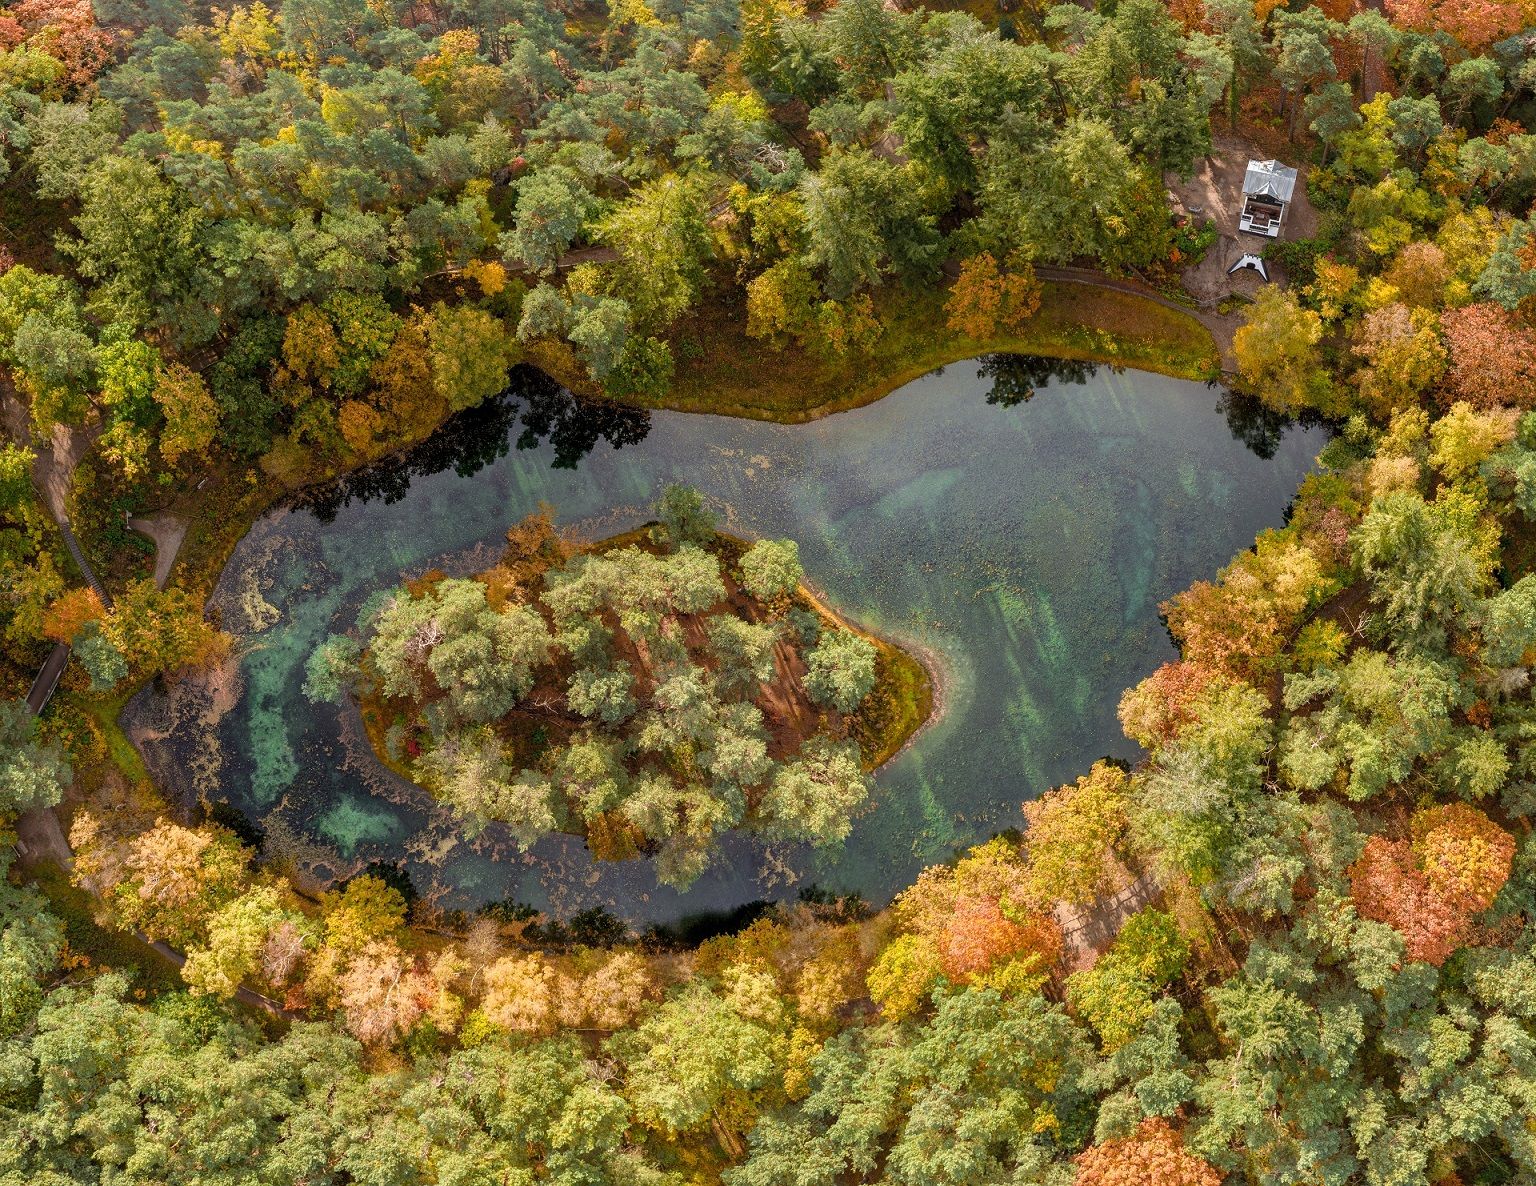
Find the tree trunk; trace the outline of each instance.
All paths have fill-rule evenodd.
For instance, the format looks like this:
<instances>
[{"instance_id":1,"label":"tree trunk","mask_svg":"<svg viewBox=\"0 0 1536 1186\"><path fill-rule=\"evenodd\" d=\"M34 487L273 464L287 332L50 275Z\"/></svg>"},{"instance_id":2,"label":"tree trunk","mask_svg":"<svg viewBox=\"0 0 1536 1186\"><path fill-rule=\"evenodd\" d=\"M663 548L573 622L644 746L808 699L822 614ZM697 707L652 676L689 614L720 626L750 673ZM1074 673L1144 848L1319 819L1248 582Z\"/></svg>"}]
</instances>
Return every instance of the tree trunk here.
<instances>
[{"instance_id":1,"label":"tree trunk","mask_svg":"<svg viewBox=\"0 0 1536 1186\"><path fill-rule=\"evenodd\" d=\"M717 1114L712 1113L710 1117L710 1125L718 1142L732 1161L740 1161L744 1155L745 1150L739 1137L724 1125Z\"/></svg>"}]
</instances>

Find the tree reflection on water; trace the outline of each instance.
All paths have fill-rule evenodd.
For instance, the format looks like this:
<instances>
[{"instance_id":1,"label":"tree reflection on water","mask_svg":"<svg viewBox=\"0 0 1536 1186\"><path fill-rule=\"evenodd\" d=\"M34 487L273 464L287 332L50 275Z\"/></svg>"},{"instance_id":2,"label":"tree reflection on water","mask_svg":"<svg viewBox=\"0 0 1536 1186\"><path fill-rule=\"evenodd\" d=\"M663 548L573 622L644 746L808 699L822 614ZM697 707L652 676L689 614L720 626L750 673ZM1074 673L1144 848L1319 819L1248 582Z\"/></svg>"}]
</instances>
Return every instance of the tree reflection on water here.
<instances>
[{"instance_id":1,"label":"tree reflection on water","mask_svg":"<svg viewBox=\"0 0 1536 1186\"><path fill-rule=\"evenodd\" d=\"M991 387L986 399L987 403L1005 407L1015 407L1032 399L1038 388L1053 380L1063 383L1083 385L1097 368L1095 364L1075 360L1051 358L1031 355L998 353L984 356L978 360L980 377L991 381Z\"/></svg>"},{"instance_id":2,"label":"tree reflection on water","mask_svg":"<svg viewBox=\"0 0 1536 1186\"><path fill-rule=\"evenodd\" d=\"M648 410L575 396L544 373L522 365L514 370L507 390L477 406L455 414L424 442L296 496L294 506L310 511L321 523L331 523L341 509L354 503L382 502L388 506L406 496L414 479L451 470L461 477L470 477L508 453L514 430L520 421L522 430L515 440L518 450L532 450L547 440L553 448L552 468L573 469L602 441L616 449L642 441L651 429Z\"/></svg>"}]
</instances>

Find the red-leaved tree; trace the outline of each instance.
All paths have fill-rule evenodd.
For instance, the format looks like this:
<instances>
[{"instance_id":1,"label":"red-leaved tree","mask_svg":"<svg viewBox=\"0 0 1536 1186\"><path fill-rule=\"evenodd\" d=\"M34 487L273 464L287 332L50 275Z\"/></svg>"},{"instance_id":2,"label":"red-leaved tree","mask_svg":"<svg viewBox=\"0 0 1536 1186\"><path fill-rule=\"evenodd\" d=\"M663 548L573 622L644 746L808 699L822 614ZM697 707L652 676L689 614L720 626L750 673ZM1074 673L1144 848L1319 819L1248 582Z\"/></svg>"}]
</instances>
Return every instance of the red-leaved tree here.
<instances>
[{"instance_id":1,"label":"red-leaved tree","mask_svg":"<svg viewBox=\"0 0 1536 1186\"><path fill-rule=\"evenodd\" d=\"M1461 398L1483 410L1499 406L1528 407L1536 403L1536 334L1501 307L1487 302L1445 312L1441 321L1451 360L1449 403Z\"/></svg>"},{"instance_id":2,"label":"red-leaved tree","mask_svg":"<svg viewBox=\"0 0 1536 1186\"><path fill-rule=\"evenodd\" d=\"M97 24L90 0L23 0L6 10L0 29L0 45L12 40L15 30L10 27L12 23L21 31L29 47L58 61L64 68L64 79L70 87L78 89L89 84L111 60L114 41L112 33Z\"/></svg>"},{"instance_id":3,"label":"red-leaved tree","mask_svg":"<svg viewBox=\"0 0 1536 1186\"><path fill-rule=\"evenodd\" d=\"M1470 938L1475 916L1490 905L1510 875L1515 847L1513 838L1476 809L1458 802L1417 812L1412 822L1413 841L1369 837L1361 856L1349 870L1353 901L1361 917L1389 924L1403 936L1407 958L1439 966Z\"/></svg>"}]
</instances>

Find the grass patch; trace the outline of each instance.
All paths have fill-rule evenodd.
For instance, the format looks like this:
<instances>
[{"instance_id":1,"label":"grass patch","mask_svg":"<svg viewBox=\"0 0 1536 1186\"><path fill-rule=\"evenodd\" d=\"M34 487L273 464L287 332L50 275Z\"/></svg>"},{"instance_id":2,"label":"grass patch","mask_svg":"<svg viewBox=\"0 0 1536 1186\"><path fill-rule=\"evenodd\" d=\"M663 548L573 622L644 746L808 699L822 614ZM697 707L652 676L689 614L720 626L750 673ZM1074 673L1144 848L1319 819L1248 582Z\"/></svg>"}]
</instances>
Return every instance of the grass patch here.
<instances>
[{"instance_id":1,"label":"grass patch","mask_svg":"<svg viewBox=\"0 0 1536 1186\"><path fill-rule=\"evenodd\" d=\"M59 692L59 699L92 719L99 728L108 758L130 785L136 787L153 782L140 754L118 724L118 715L126 704L143 686L139 683L130 683L110 696L95 696L72 692Z\"/></svg>"},{"instance_id":2,"label":"grass patch","mask_svg":"<svg viewBox=\"0 0 1536 1186\"><path fill-rule=\"evenodd\" d=\"M933 710L934 692L928 672L920 662L900 647L875 636L865 635L873 640L878 649L876 685L859 711L855 731L867 768L876 769L889 761L928 720Z\"/></svg>"},{"instance_id":3,"label":"grass patch","mask_svg":"<svg viewBox=\"0 0 1536 1186\"><path fill-rule=\"evenodd\" d=\"M149 997L186 990L186 986L173 962L133 934L103 927L95 919L92 894L72 884L66 872L52 861L40 863L28 870L33 882L48 901L50 910L63 924L69 948L78 955L86 957L96 970L124 970L134 972L134 988Z\"/></svg>"},{"instance_id":4,"label":"grass patch","mask_svg":"<svg viewBox=\"0 0 1536 1186\"><path fill-rule=\"evenodd\" d=\"M1044 282L1040 309L1022 331L977 341L949 330L945 324L946 289L889 287L876 293L876 312L885 328L868 357L831 362L795 348L781 350L745 335L746 310L727 303L711 302L685 320L675 335L677 365L671 390L654 407L796 423L867 404L941 366L986 353L1011 352L1121 365L1191 379L1207 379L1219 372L1219 353L1209 333L1195 318L1134 294L1083 284Z\"/></svg>"}]
</instances>

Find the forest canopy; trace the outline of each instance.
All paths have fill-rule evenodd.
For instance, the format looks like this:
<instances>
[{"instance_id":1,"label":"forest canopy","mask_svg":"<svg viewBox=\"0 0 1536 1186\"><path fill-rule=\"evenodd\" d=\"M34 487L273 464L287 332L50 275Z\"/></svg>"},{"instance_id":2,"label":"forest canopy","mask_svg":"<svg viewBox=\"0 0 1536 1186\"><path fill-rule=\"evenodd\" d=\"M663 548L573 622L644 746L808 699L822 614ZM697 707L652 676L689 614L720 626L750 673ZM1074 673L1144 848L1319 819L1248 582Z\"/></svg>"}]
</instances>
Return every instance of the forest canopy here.
<instances>
[{"instance_id":1,"label":"forest canopy","mask_svg":"<svg viewBox=\"0 0 1536 1186\"><path fill-rule=\"evenodd\" d=\"M17 0L0 5L0 640L0 1183L614 1183L623 1186L1103 1186L1118 1185L1504 1186L1536 1176L1536 701L1536 11L1530 0L1105 0L1092 4L847 0L296 0L199 9L177 0ZM469 914L436 908L397 866L305 886L245 821L171 807L114 721L124 694L230 653L201 604L221 547L279 492L383 455L502 390L519 362L610 400L666 404L683 369L716 350L741 388L813 363L852 388L901 371L912 336L949 340L959 357L1060 314L1052 269L1129 286L1189 309L1179 274L1211 239L1168 201L1221 135L1299 168L1317 225L1261 248L1276 282L1200 315L1231 332L1227 381L1266 404L1255 440L1295 413L1326 418L1333 436L1277 529L1160 607L1179 655L1124 693L1119 717L1142 760L1096 764L1026 806L1025 825L927 870L885 910L815 892L694 944L611 917L538 918L509 901ZM488 574L408 581L313 654L307 684L318 700L357 698L381 750L465 814L525 829L580 828L595 845L657 847L684 880L724 825L833 837L862 797L868 652L801 602L794 547L714 539L694 498L668 493L658 534L576 554L531 522ZM123 521L174 499L201 509L187 567L160 588ZM53 645L74 648L61 693L35 718L20 698ZM782 684L817 727L787 736L761 701ZM1120 364L1133 337L1096 330L1063 353ZM76 570L67 523L105 575L100 590Z\"/></svg>"}]
</instances>

